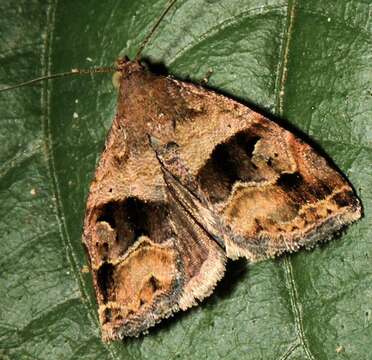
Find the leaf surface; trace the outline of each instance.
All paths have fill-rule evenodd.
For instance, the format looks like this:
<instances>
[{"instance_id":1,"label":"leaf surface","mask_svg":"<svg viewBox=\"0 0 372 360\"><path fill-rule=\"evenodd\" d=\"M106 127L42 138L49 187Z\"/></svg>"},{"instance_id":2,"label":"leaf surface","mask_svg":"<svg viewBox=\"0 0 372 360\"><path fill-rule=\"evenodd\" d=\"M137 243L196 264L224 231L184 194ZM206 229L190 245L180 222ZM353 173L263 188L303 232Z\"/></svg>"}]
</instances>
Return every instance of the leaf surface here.
<instances>
[{"instance_id":1,"label":"leaf surface","mask_svg":"<svg viewBox=\"0 0 372 360\"><path fill-rule=\"evenodd\" d=\"M199 82L209 74L209 87L253 106L299 132L310 142L324 151L350 180L363 202L365 218L349 228L339 239L318 248L251 266L242 260L229 263L227 273L213 295L200 306L163 322L146 336L108 345L101 343L95 302L90 275L80 271L87 262L81 242L82 224L88 188L109 127L115 112L116 96L109 75L64 78L1 93L0 162L0 234L2 241L0 261L0 359L204 359L368 359L372 350L372 244L372 185L371 58L372 48L371 3L367 0L310 1L290 0L178 0L163 20L142 55L152 61L164 64L169 73L178 78ZM146 1L80 1L5 0L0 3L0 64L0 85L4 86L40 76L80 67L111 65L118 56L126 54L132 57L166 6L166 0Z\"/></svg>"}]
</instances>

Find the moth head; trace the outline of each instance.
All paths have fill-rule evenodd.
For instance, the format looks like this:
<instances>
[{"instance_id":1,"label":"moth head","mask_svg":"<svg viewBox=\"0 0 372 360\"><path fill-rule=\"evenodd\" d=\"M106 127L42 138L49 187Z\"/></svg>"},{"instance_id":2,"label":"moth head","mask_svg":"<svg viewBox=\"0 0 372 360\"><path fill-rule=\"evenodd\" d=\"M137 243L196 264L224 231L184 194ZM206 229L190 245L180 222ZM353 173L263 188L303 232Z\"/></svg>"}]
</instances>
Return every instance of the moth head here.
<instances>
[{"instance_id":1,"label":"moth head","mask_svg":"<svg viewBox=\"0 0 372 360\"><path fill-rule=\"evenodd\" d=\"M116 71L114 73L112 77L112 82L115 89L119 89L120 85L120 82L122 78L127 76L134 72L141 71L144 69L142 64L138 61L132 61L126 56L122 57L124 58L119 58L116 62L115 67Z\"/></svg>"}]
</instances>

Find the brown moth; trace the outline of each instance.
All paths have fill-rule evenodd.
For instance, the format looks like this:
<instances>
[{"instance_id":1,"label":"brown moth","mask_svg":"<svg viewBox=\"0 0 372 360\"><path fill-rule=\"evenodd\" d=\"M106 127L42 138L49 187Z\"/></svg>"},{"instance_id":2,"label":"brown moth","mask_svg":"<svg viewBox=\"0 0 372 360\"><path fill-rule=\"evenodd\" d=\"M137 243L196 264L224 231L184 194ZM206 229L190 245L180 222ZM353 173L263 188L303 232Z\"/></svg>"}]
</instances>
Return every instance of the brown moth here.
<instances>
[{"instance_id":1,"label":"brown moth","mask_svg":"<svg viewBox=\"0 0 372 360\"><path fill-rule=\"evenodd\" d=\"M226 260L244 257L251 263L303 248L309 248L330 238L332 234L361 217L361 204L346 179L309 145L274 122L238 102L196 85L153 74L139 62L122 59L117 64L115 77L119 85L119 91L117 111L90 188L85 214L83 240L88 255L98 306L103 340L108 341L141 334L163 319L180 310L186 310L211 294L224 273ZM108 72L113 68L97 68L57 74L32 80L0 90L4 91L32 84L41 80L73 74ZM138 51L137 59L162 19L176 1L171 0Z\"/></svg>"},{"instance_id":2,"label":"brown moth","mask_svg":"<svg viewBox=\"0 0 372 360\"><path fill-rule=\"evenodd\" d=\"M108 341L141 334L161 320L180 310L185 310L211 294L218 281L224 274L226 258L244 257L253 262L265 259L313 245L328 238L336 231L361 217L361 206L349 183L306 143L274 122L238 102L196 85L153 74L138 62L124 60L119 61L119 91L117 112L110 131L90 189L85 217L83 241L88 252L98 304L103 340Z\"/></svg>"}]
</instances>

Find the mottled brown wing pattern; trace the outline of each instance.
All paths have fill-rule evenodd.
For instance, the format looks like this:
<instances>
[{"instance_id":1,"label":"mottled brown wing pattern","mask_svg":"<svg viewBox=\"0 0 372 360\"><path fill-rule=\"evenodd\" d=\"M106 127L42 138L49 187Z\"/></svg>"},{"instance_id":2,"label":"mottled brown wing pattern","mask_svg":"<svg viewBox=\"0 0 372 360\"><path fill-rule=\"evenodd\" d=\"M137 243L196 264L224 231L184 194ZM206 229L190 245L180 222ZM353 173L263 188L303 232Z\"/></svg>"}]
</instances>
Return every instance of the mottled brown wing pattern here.
<instances>
[{"instance_id":1,"label":"mottled brown wing pattern","mask_svg":"<svg viewBox=\"0 0 372 360\"><path fill-rule=\"evenodd\" d=\"M177 203L171 199L168 203L154 203L135 198L126 198L121 201L104 206L97 211L98 217L94 219L95 226L84 235L90 257L98 303L103 339L110 340L130 336L137 336L164 318L179 310L184 310L194 305L212 292L216 283L223 276L225 265L225 255L221 248L193 221ZM129 238L131 244L126 243Z\"/></svg>"},{"instance_id":2,"label":"mottled brown wing pattern","mask_svg":"<svg viewBox=\"0 0 372 360\"><path fill-rule=\"evenodd\" d=\"M148 132L173 134L173 116L169 109L162 109L163 114L158 113L160 100L148 95L149 88L138 86L141 82L162 93L163 82L156 84L156 78L146 72L137 64L131 64L121 84L118 112L108 136L105 149L102 155L90 188L85 219L83 240L89 256L98 305L103 339L108 341L129 336L137 336L164 318L179 310L185 310L210 294L219 279L223 276L226 258L223 250L195 221L169 192L163 177L160 165L148 141ZM148 107L148 112L139 110ZM171 107L177 111L177 105Z\"/></svg>"},{"instance_id":3,"label":"mottled brown wing pattern","mask_svg":"<svg viewBox=\"0 0 372 360\"><path fill-rule=\"evenodd\" d=\"M103 338L109 340L130 336L136 336L174 312L194 305L212 292L217 281L222 277L225 266L225 252L230 259L242 256L254 261L313 244L360 217L360 204L346 181L306 144L278 125L237 102L200 87L153 74L143 68L139 63L123 61L119 64L120 70L118 109L90 189L84 225L84 241L89 256L98 305Z\"/></svg>"},{"instance_id":4,"label":"mottled brown wing pattern","mask_svg":"<svg viewBox=\"0 0 372 360\"><path fill-rule=\"evenodd\" d=\"M223 96L197 86L169 79L182 89L182 95L188 108L204 106L204 110L199 117L178 125L172 143L177 145L177 155L169 153L170 146L163 145L163 157L173 157L166 166L169 172L192 192L197 187L203 198L208 199L209 210L214 212L224 225L229 235L224 237L227 256L234 259L243 256L250 260L255 261L275 256L286 251L290 252L298 250L302 246L311 247L318 242L326 240L336 231L361 217L361 206L350 185L329 163L312 148L290 132L245 106ZM190 178L194 179L194 185L190 186ZM189 174L185 183L185 171Z\"/></svg>"}]
</instances>

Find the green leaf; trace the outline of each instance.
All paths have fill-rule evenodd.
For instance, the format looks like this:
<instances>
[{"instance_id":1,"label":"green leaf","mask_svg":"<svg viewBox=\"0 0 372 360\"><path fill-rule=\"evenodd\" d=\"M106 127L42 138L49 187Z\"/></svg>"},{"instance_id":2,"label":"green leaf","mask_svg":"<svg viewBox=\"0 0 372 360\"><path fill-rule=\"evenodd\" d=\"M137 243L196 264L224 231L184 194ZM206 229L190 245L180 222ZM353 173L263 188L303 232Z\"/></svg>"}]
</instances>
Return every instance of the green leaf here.
<instances>
[{"instance_id":1,"label":"green leaf","mask_svg":"<svg viewBox=\"0 0 372 360\"><path fill-rule=\"evenodd\" d=\"M273 114L304 133L324 150L351 181L363 202L364 218L346 231L341 238L319 248L251 266L242 261L230 263L226 276L213 295L200 306L163 322L146 336L106 345L101 342L95 302L90 275L80 271L87 261L81 243L82 222L89 183L115 111L116 97L109 75L64 78L0 93L1 118L0 137L0 232L2 248L0 258L0 358L9 359L200 359L369 359L372 351L372 191L371 55L372 51L371 3L367 0L310 1L290 0L178 0L161 23L142 55L164 64L171 75L196 82L201 81L211 69L209 86ZM80 67L111 65L118 56L126 54L132 57L166 6L166 0L113 1L2 0L0 4L0 85L5 86L44 75Z\"/></svg>"}]
</instances>

